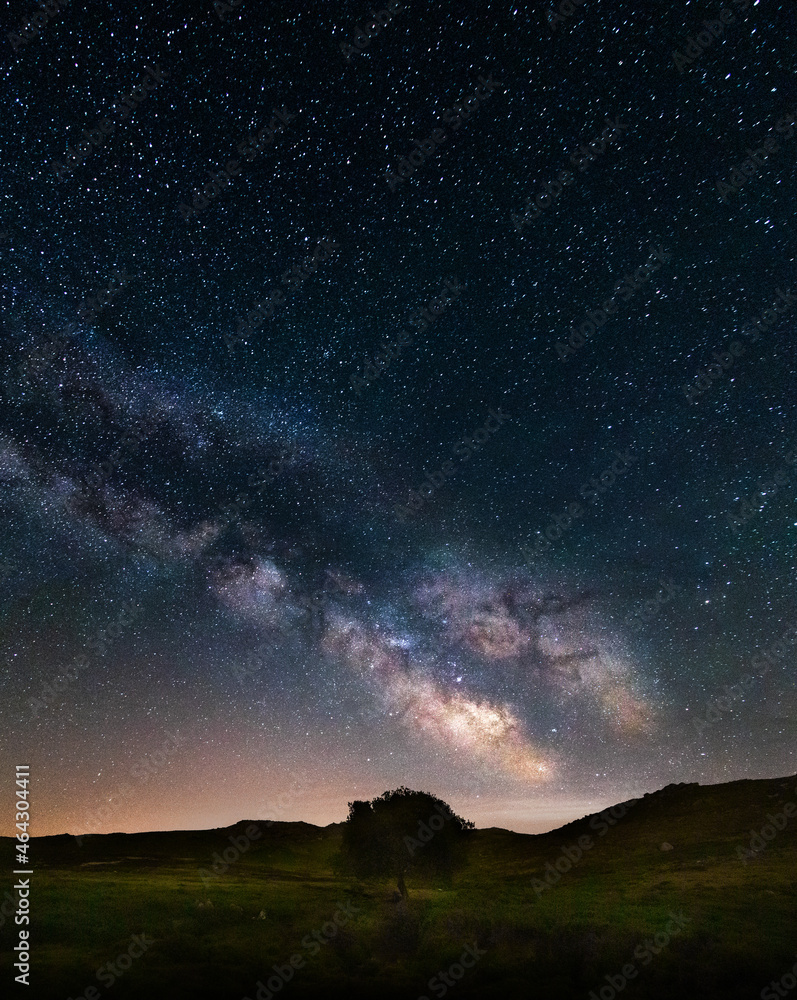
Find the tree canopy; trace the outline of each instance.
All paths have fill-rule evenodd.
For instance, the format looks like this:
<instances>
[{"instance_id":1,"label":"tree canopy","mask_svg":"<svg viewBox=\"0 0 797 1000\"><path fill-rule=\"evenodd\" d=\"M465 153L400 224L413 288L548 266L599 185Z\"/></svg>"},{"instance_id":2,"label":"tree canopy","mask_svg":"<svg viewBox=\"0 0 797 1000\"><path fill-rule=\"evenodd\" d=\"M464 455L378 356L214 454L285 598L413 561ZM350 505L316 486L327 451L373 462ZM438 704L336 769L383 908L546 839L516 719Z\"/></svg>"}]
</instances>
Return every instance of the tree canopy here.
<instances>
[{"instance_id":1,"label":"tree canopy","mask_svg":"<svg viewBox=\"0 0 797 1000\"><path fill-rule=\"evenodd\" d=\"M439 874L449 877L455 868L464 861L464 843L474 824L456 815L448 804L431 794L401 787L368 801L358 800L349 803L349 813L344 825L342 851L345 863L360 877L392 877L396 879L399 893L405 898L407 893L404 877L411 871Z\"/></svg>"}]
</instances>

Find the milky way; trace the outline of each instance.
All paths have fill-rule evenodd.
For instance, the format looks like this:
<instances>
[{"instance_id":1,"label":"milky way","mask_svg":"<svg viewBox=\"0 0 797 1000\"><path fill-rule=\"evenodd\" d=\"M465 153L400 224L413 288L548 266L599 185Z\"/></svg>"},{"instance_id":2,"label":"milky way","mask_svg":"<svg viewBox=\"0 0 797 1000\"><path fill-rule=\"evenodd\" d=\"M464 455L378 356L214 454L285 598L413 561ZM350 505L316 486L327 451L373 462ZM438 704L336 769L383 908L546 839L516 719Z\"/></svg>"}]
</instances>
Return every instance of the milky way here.
<instances>
[{"instance_id":1,"label":"milky way","mask_svg":"<svg viewBox=\"0 0 797 1000\"><path fill-rule=\"evenodd\" d=\"M362 51L346 49L367 12L352 0L284 15L247 1L220 18L213 8L66 9L39 34L7 48L3 71L10 95L0 127L7 166L0 224L3 408L0 433L3 758L32 764L40 832L216 826L248 817L342 820L348 801L404 784L433 792L479 823L534 830L672 782L793 774L796 701L791 647L763 673L754 657L781 640L797 614L795 587L795 150L794 23L785 4L756 4L691 64L673 56L702 17L691 4L652 16L603 0L561 17L519 6L453 14L407 6ZM160 82L85 155L74 154L150 66ZM167 743L168 761L122 796L132 766ZM746 673L755 679L716 722L695 724ZM120 608L138 611L118 626Z\"/></svg>"}]
</instances>

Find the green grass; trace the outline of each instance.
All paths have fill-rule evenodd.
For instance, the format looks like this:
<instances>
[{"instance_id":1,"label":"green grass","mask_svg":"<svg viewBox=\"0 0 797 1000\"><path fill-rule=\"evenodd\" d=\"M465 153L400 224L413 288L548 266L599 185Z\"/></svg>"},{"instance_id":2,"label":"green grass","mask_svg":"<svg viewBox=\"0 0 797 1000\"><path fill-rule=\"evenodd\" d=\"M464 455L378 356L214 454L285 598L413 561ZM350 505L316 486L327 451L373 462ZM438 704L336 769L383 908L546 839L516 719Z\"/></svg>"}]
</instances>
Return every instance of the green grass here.
<instances>
[{"instance_id":1,"label":"green grass","mask_svg":"<svg viewBox=\"0 0 797 1000\"><path fill-rule=\"evenodd\" d=\"M87 838L80 849L71 837L33 840L33 976L28 998L78 998L90 984L111 998L254 998L257 979L268 980L273 964L285 965L293 954L303 954L307 962L276 995L282 997L433 997L428 980L455 961L467 943L474 942L487 953L448 992L455 997L587 997L631 961L640 971L623 992L623 998L720 997L729 1000L758 997L763 987L792 966L797 944L797 818L754 860L744 865L734 852L781 802L797 799L794 779L784 785L770 781L670 788L645 798L554 885L538 895L530 883L589 827L586 820L537 838L491 830L474 831L468 864L449 884L408 878L409 901L393 902L393 883L358 883L336 874L334 860L340 841L339 825L322 830L303 824L275 824L213 885L204 886L198 869L210 869L212 851L223 851L232 830ZM111 988L97 982L96 969L126 950L132 934L143 933L156 942ZM635 947L664 928L672 910L690 918L685 930L645 966L633 957ZM332 918L340 900L351 900L359 912L313 957L301 940ZM2 930L1 981L13 982L10 951L18 929L8 920ZM663 853L658 846L667 839L676 849Z\"/></svg>"}]
</instances>

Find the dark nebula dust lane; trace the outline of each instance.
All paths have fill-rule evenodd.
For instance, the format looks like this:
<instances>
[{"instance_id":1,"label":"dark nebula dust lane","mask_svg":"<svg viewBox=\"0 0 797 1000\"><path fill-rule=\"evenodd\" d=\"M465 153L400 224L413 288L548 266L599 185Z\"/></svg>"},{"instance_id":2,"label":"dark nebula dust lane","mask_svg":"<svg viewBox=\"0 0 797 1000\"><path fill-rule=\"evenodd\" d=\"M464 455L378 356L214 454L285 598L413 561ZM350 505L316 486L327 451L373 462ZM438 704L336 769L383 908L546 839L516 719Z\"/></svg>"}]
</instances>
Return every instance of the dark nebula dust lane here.
<instances>
[{"instance_id":1,"label":"dark nebula dust lane","mask_svg":"<svg viewBox=\"0 0 797 1000\"><path fill-rule=\"evenodd\" d=\"M0 677L1 755L31 764L40 808L37 834L209 828L248 818L342 821L349 801L403 785L430 791L479 824L536 832L675 781L717 782L794 773L797 496L795 189L797 144L796 27L788 4L734 2L721 36L702 46L704 12L690 2L654 16L610 1L534 9L511 3L454 13L408 3L387 5L366 43L370 10L350 0L336 5L124 5L115 0L101 9L64 6L26 29L21 14L5 11L1 213L0 596L3 668Z\"/></svg>"}]
</instances>

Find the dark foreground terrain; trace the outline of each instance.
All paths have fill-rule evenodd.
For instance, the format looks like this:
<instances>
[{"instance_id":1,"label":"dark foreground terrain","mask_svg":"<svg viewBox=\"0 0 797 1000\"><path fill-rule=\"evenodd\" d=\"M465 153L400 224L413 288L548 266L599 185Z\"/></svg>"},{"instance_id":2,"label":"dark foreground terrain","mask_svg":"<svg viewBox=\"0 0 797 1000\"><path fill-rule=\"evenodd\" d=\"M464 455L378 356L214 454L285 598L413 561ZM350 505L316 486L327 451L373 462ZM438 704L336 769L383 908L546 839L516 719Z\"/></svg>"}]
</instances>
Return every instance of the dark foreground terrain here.
<instances>
[{"instance_id":1,"label":"dark foreground terrain","mask_svg":"<svg viewBox=\"0 0 797 1000\"><path fill-rule=\"evenodd\" d=\"M416 998L420 997L569 998L749 998L780 996L793 995L791 971L797 960L797 814L797 777L703 786L672 785L612 814L585 818L546 835L527 836L496 829L474 831L468 863L449 883L407 877L408 900L396 899L394 883L360 883L339 873L334 860L341 842L341 825L318 828L302 823L242 823L225 830L94 836L33 839L32 972L30 988L16 985L11 949L18 939L13 916L2 918L0 972L3 995L43 998L217 998L221 1000L328 997ZM11 869L12 843L3 838L3 856Z\"/></svg>"}]
</instances>

